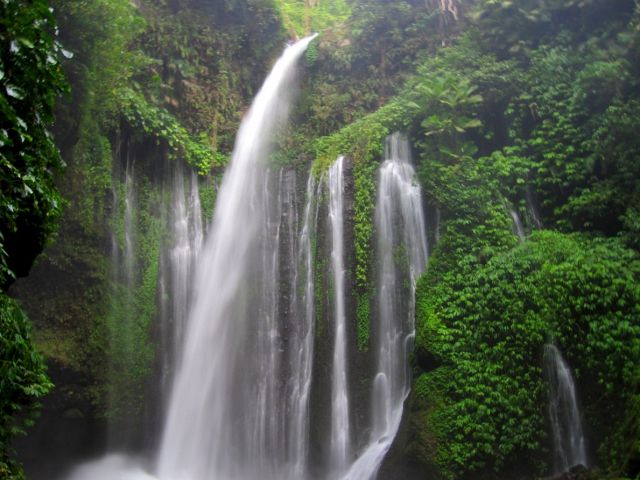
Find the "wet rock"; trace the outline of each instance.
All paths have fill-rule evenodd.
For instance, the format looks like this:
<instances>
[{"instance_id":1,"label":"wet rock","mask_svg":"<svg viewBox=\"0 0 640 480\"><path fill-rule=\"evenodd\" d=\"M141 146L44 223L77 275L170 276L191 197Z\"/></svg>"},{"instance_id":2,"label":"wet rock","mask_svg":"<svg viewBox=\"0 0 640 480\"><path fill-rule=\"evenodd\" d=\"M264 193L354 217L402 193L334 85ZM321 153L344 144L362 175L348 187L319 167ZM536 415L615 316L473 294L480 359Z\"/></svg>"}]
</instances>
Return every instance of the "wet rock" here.
<instances>
[{"instance_id":1,"label":"wet rock","mask_svg":"<svg viewBox=\"0 0 640 480\"><path fill-rule=\"evenodd\" d=\"M600 477L592 470L587 469L584 465L576 465L566 472L557 476L552 477L548 480L596 480Z\"/></svg>"}]
</instances>

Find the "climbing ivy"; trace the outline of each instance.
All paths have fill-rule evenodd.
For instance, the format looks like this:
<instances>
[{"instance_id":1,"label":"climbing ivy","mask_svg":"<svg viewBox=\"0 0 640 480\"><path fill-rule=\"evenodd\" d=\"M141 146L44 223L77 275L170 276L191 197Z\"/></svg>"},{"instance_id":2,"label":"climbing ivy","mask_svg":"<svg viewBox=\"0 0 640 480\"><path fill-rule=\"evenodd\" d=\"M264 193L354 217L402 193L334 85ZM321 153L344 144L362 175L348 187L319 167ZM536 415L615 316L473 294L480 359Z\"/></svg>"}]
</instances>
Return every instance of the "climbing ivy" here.
<instances>
[{"instance_id":1,"label":"climbing ivy","mask_svg":"<svg viewBox=\"0 0 640 480\"><path fill-rule=\"evenodd\" d=\"M276 7L285 27L291 34L300 36L307 35L313 32L321 32L326 29L333 27L347 20L351 13L351 7L348 1L342 0L336 0L328 2L313 0L275 0Z\"/></svg>"}]
</instances>

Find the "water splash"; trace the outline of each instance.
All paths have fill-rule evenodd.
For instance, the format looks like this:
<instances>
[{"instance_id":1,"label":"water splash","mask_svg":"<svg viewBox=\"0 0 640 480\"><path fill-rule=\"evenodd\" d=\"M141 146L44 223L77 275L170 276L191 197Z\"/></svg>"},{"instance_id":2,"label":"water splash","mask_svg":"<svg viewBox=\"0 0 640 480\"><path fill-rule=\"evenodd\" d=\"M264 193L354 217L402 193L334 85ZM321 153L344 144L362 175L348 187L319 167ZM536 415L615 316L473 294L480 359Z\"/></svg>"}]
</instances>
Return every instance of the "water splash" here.
<instances>
[{"instance_id":1,"label":"water splash","mask_svg":"<svg viewBox=\"0 0 640 480\"><path fill-rule=\"evenodd\" d=\"M142 468L138 466L136 461L127 456L112 454L105 457L98 461L80 465L73 470L67 480L156 480L154 477L145 472Z\"/></svg>"}]
</instances>

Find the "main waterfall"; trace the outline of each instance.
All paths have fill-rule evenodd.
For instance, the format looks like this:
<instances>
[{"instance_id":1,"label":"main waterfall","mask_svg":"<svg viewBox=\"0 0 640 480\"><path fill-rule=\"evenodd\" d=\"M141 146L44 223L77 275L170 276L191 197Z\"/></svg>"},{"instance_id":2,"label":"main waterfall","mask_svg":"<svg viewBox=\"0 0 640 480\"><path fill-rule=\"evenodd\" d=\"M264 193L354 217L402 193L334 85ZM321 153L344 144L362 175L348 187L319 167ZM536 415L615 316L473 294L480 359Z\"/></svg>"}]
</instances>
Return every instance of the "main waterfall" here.
<instances>
[{"instance_id":1,"label":"main waterfall","mask_svg":"<svg viewBox=\"0 0 640 480\"><path fill-rule=\"evenodd\" d=\"M268 173L267 159L271 140L287 114L295 64L313 38L307 37L286 49L268 77L241 125L231 162L219 191L211 230L200 260L196 278L197 294L189 316L184 348L173 390L158 461L158 477L163 480L282 478L286 463L281 443L287 415L279 406L278 378L282 367L280 355L282 339L277 334L276 302L278 278L274 278L277 265L277 238L280 212L271 210L269 196L275 194L269 183L274 177ZM289 443L305 440L292 438Z\"/></svg>"}]
</instances>

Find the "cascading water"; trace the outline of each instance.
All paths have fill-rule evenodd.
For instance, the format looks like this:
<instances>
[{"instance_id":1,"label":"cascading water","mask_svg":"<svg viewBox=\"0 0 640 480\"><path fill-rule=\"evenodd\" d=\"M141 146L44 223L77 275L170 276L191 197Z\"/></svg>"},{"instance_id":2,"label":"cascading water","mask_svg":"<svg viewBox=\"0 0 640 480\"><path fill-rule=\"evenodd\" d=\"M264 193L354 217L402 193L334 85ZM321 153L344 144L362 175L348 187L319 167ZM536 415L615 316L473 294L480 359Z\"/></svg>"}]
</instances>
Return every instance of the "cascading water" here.
<instances>
[{"instance_id":1,"label":"cascading water","mask_svg":"<svg viewBox=\"0 0 640 480\"><path fill-rule=\"evenodd\" d=\"M534 199L534 193L531 185L527 185L525 193L526 202L527 206L527 212L531 222L537 228L542 228L543 226L540 216L536 207L536 203Z\"/></svg>"},{"instance_id":2,"label":"cascading water","mask_svg":"<svg viewBox=\"0 0 640 480\"><path fill-rule=\"evenodd\" d=\"M177 353L181 351L189 303L193 296L193 273L202 245L204 235L198 183L195 173L192 173L188 185L189 191L185 193L185 181L182 164L175 164L172 169L171 196L171 209L169 213L169 231L171 242L161 260L160 277L161 299L160 327L161 331L160 345L161 361L161 391L165 392L170 388L172 371L176 368Z\"/></svg>"},{"instance_id":3,"label":"cascading water","mask_svg":"<svg viewBox=\"0 0 640 480\"><path fill-rule=\"evenodd\" d=\"M423 272L427 262L427 242L421 190L415 180L415 172L410 162L409 146L407 140L397 132L387 139L386 150L386 161L380 166L378 195L375 217L379 269L377 283L378 314L374 332L377 372L374 379L372 393L372 424L368 445L343 478L350 480L368 480L374 478L397 433L402 417L403 405L410 389L410 373L408 367L408 356L414 336L415 288L418 276Z\"/></svg>"},{"instance_id":4,"label":"cascading water","mask_svg":"<svg viewBox=\"0 0 640 480\"><path fill-rule=\"evenodd\" d=\"M312 377L314 329L314 278L312 240L318 217L317 187L314 177L310 175L307 184L303 223L295 255L295 262L293 266L290 315L296 317L296 322L290 322L291 330L288 347L292 369L289 376L288 400L289 404L287 409L290 413L289 429L287 434L288 444L287 448L289 471L288 479L303 479L306 473L308 458L309 415L309 403ZM294 212L292 210L288 218L293 219Z\"/></svg>"},{"instance_id":5,"label":"cascading water","mask_svg":"<svg viewBox=\"0 0 640 480\"><path fill-rule=\"evenodd\" d=\"M575 383L569 367L556 346L552 344L547 344L544 351L545 371L549 384L549 414L553 437L554 447L554 463L555 473L562 473L567 471L575 465L581 465L588 466L584 434L578 404Z\"/></svg>"},{"instance_id":6,"label":"cascading water","mask_svg":"<svg viewBox=\"0 0 640 480\"><path fill-rule=\"evenodd\" d=\"M330 450L329 465L333 475L339 475L347 468L350 457L350 433L346 351L347 347L346 330L344 246L344 230L343 171L344 157L340 156L330 168L327 179L329 195L329 220L331 228L332 247L331 254L331 266L333 277L334 307L334 351L332 379Z\"/></svg>"},{"instance_id":7,"label":"cascading water","mask_svg":"<svg viewBox=\"0 0 640 480\"><path fill-rule=\"evenodd\" d=\"M180 480L280 478L286 469L278 446L269 442L282 436L285 414L278 384L281 343L276 325L278 316L271 317L271 291L262 291L262 287L277 289L277 278L266 279L265 275L275 275L274 259L265 256L278 254L269 249L278 215L269 208L273 195L266 170L270 141L287 112L295 65L313 37L308 37L288 47L269 75L242 124L237 138L232 160L219 191L212 226L196 277L197 294L190 314L183 354L174 386L158 462L158 477L163 480ZM288 445L306 439L288 439ZM272 286L265 286L264 280L272 282ZM276 383L266 386L263 381Z\"/></svg>"},{"instance_id":8,"label":"cascading water","mask_svg":"<svg viewBox=\"0 0 640 480\"><path fill-rule=\"evenodd\" d=\"M114 188L113 199L114 203L112 223L116 224L122 210L122 236L119 241L115 227L112 237L112 256L111 260L112 300L109 313L110 353L108 402L110 411L115 413L114 418L109 422L107 440L110 449L128 448L134 441L135 433L123 418L124 412L130 404L118 378L123 375L124 366L134 356L132 340L136 334L133 319L135 315L133 293L136 282L137 259L136 254L136 220L135 159L127 152L124 172L115 171L114 175L121 184L123 190L122 195L118 195L118 187Z\"/></svg>"},{"instance_id":9,"label":"cascading water","mask_svg":"<svg viewBox=\"0 0 640 480\"><path fill-rule=\"evenodd\" d=\"M510 206L508 209L513 222L514 232L517 235L520 242L524 242L526 238L525 231L522 222L518 213L516 209Z\"/></svg>"}]
</instances>

